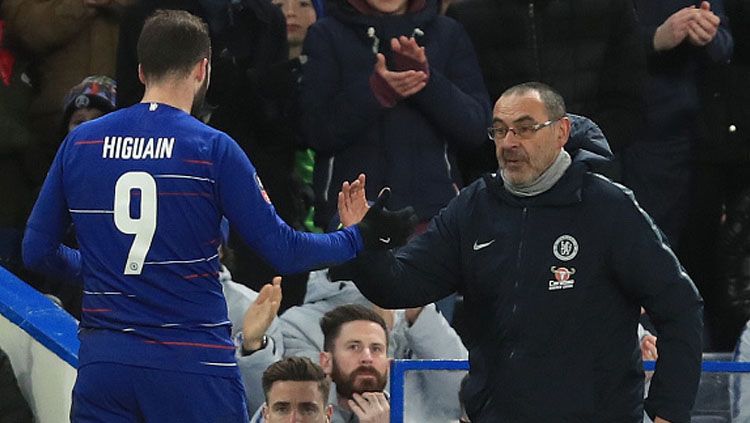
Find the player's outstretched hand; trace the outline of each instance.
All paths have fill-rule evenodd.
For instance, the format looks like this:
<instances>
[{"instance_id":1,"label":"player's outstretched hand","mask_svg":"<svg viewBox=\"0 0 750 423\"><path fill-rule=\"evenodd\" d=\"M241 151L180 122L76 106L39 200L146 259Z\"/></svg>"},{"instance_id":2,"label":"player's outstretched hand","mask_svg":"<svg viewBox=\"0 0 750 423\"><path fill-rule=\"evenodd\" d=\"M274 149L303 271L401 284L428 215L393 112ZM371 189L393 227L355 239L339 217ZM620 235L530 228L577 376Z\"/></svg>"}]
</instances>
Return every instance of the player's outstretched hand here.
<instances>
[{"instance_id":1,"label":"player's outstretched hand","mask_svg":"<svg viewBox=\"0 0 750 423\"><path fill-rule=\"evenodd\" d=\"M363 219L369 208L365 193L365 186L366 178L364 174L360 174L356 180L350 183L347 181L343 182L341 190L338 195L338 210L341 224L346 227L359 223Z\"/></svg>"},{"instance_id":2,"label":"player's outstretched hand","mask_svg":"<svg viewBox=\"0 0 750 423\"><path fill-rule=\"evenodd\" d=\"M382 189L375 203L367 212L362 220L358 225L363 239L365 249L370 250L381 250L394 248L405 244L415 228L418 221L418 217L412 207L406 207L400 210L392 211L385 208L385 204L390 196L390 188L386 188Z\"/></svg>"}]
</instances>

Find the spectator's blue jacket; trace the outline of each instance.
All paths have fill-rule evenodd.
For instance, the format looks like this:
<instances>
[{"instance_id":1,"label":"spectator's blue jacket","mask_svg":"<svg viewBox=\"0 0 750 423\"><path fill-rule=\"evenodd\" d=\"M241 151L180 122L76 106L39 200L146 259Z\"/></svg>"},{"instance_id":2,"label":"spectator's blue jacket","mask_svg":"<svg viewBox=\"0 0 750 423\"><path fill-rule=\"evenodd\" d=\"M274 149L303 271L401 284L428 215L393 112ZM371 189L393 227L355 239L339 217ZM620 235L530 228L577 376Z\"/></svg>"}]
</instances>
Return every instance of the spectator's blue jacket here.
<instances>
[{"instance_id":1,"label":"spectator's blue jacket","mask_svg":"<svg viewBox=\"0 0 750 423\"><path fill-rule=\"evenodd\" d=\"M496 176L475 181L432 220L428 230L396 253L370 252L360 254L355 282L366 297L384 308L412 307L438 300L456 290L464 295L468 329L467 340L471 370L466 395L471 422L641 422L643 417L643 374L637 331L640 306L645 308L659 332L657 368L645 404L646 411L674 422L687 422L697 389L701 363L702 299L649 216L639 206L627 189L587 170L590 162L610 156L602 133L590 121L576 121L567 147L574 161L559 181L549 190L537 196L522 198L511 195Z\"/></svg>"},{"instance_id":2,"label":"spectator's blue jacket","mask_svg":"<svg viewBox=\"0 0 750 423\"><path fill-rule=\"evenodd\" d=\"M421 9L412 1L409 12L399 16L377 16L361 14L345 0L328 3L330 15L316 22L308 31L303 51L308 60L303 67L302 102L309 142L319 154L315 170L324 176L316 188L327 195L328 208L320 211L327 221L335 210L336 195L343 181L364 172L368 177L368 194L372 199L384 185L392 187L392 207L413 205L421 219L429 219L457 195L453 151L459 148L480 146L486 139L486 131L491 119L489 101L473 48L463 28L453 20L439 15L436 0L427 0ZM375 97L368 82L376 61L375 51L385 54L387 67L391 63L390 39L402 35L410 37L414 34L419 45L426 47L430 76L426 87L416 94L399 102L392 108L383 107ZM333 158L329 172L326 156Z\"/></svg>"}]
</instances>

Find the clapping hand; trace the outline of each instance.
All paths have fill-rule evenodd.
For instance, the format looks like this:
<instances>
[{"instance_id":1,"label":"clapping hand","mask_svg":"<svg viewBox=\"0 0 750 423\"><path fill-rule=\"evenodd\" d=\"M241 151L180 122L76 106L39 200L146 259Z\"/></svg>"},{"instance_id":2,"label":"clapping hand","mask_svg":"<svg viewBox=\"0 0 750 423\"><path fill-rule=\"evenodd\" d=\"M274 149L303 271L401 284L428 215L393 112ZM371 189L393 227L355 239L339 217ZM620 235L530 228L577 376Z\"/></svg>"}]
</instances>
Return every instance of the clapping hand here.
<instances>
[{"instance_id":1,"label":"clapping hand","mask_svg":"<svg viewBox=\"0 0 750 423\"><path fill-rule=\"evenodd\" d=\"M424 47L419 46L414 38L409 38L403 36L391 39L391 48L393 52L393 66L394 70L401 71L413 70L424 72L429 79L429 67L426 54Z\"/></svg>"},{"instance_id":2,"label":"clapping hand","mask_svg":"<svg viewBox=\"0 0 750 423\"><path fill-rule=\"evenodd\" d=\"M691 44L698 46L705 46L713 40L718 30L720 23L720 18L710 10L710 3L706 1L703 1L699 9L696 9L697 13L695 14L688 27L687 32L688 38Z\"/></svg>"},{"instance_id":3,"label":"clapping hand","mask_svg":"<svg viewBox=\"0 0 750 423\"><path fill-rule=\"evenodd\" d=\"M281 302L282 297L281 284L282 278L279 276L273 278L272 283L264 285L261 289L258 296L245 313L242 330L243 338L243 348L247 351L255 351L261 348L263 338L278 312Z\"/></svg>"},{"instance_id":4,"label":"clapping hand","mask_svg":"<svg viewBox=\"0 0 750 423\"><path fill-rule=\"evenodd\" d=\"M392 71L387 68L385 56L381 53L378 53L376 63L374 69L374 73L388 85L397 99L405 98L417 93L426 86L428 77L425 71L406 70L402 71Z\"/></svg>"},{"instance_id":5,"label":"clapping hand","mask_svg":"<svg viewBox=\"0 0 750 423\"><path fill-rule=\"evenodd\" d=\"M678 46L686 39L692 44L698 46L704 46L711 42L717 33L720 22L720 18L711 11L709 2L703 1L699 9L694 6L685 7L679 10L666 19L664 23L658 27L654 35L653 43L655 51L661 51L670 50Z\"/></svg>"},{"instance_id":6,"label":"clapping hand","mask_svg":"<svg viewBox=\"0 0 750 423\"><path fill-rule=\"evenodd\" d=\"M429 67L424 47L420 47L414 38L402 37L391 39L391 49L393 53L391 67L387 66L385 56L381 53L377 53L373 73L370 78L370 86L379 102L386 107L393 107L398 101L416 94L426 86L429 79Z\"/></svg>"}]
</instances>

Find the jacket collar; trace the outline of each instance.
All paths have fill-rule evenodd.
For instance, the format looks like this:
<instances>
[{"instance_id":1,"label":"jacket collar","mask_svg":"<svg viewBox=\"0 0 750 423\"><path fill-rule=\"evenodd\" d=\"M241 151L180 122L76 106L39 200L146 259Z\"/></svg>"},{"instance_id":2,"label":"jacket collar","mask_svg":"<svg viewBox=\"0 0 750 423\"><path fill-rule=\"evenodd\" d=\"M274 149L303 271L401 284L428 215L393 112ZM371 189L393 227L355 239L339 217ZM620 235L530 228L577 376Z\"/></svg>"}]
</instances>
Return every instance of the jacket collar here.
<instances>
[{"instance_id":1,"label":"jacket collar","mask_svg":"<svg viewBox=\"0 0 750 423\"><path fill-rule=\"evenodd\" d=\"M583 178L589 167L584 162L573 162L555 185L547 191L541 194L530 197L517 197L505 189L503 182L499 174L485 175L484 179L490 193L504 203L517 207L554 206L558 206L573 205L582 201L582 192Z\"/></svg>"}]
</instances>

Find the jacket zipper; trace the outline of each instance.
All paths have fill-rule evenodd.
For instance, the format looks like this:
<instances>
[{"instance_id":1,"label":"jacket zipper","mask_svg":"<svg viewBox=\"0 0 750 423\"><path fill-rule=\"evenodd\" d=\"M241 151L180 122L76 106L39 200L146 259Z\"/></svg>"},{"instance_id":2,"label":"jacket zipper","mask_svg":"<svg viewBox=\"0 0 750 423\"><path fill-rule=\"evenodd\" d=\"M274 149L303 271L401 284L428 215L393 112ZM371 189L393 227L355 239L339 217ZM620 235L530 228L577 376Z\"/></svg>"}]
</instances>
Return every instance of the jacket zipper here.
<instances>
[{"instance_id":1,"label":"jacket zipper","mask_svg":"<svg viewBox=\"0 0 750 423\"><path fill-rule=\"evenodd\" d=\"M541 74L539 52L537 35L535 19L535 5L532 0L528 5L528 13L530 21L530 25L532 46L533 55L535 63L536 75L536 80L541 80Z\"/></svg>"},{"instance_id":2,"label":"jacket zipper","mask_svg":"<svg viewBox=\"0 0 750 423\"><path fill-rule=\"evenodd\" d=\"M521 263L522 251L524 244L523 240L525 235L525 225L528 213L528 207L524 207L522 210L521 233L521 237L519 241L517 253L516 268L517 272L519 272L521 268ZM515 287L516 289L518 286L518 278L516 278Z\"/></svg>"},{"instance_id":3,"label":"jacket zipper","mask_svg":"<svg viewBox=\"0 0 750 423\"><path fill-rule=\"evenodd\" d=\"M515 315L517 304L515 300L517 297L517 292L519 285L519 280L521 276L520 270L521 268L521 261L524 244L525 231L526 227L526 222L528 214L528 208L524 207L522 211L521 234L519 242L517 251L516 264L516 276L514 284L514 300L512 308L512 314ZM513 358L515 354L515 349L512 349L510 353L509 358Z\"/></svg>"}]
</instances>

